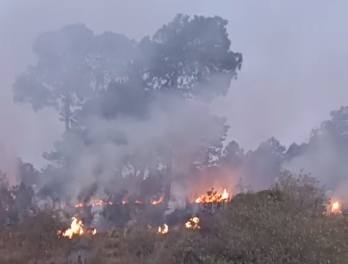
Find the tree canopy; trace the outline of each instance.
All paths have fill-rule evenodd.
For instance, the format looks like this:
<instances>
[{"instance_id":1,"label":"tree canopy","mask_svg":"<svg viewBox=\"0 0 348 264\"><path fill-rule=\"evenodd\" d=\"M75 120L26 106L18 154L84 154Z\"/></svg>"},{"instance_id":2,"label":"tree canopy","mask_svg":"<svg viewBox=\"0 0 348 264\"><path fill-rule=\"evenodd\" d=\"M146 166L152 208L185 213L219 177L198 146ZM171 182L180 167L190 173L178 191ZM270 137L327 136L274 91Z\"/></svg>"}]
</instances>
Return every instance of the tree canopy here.
<instances>
[{"instance_id":1,"label":"tree canopy","mask_svg":"<svg viewBox=\"0 0 348 264\"><path fill-rule=\"evenodd\" d=\"M130 87L135 84L145 91L154 90L169 91L189 97L201 95L207 99L226 94L230 85L230 81L237 76L237 70L241 69L242 59L241 53L235 53L230 50L230 42L226 30L227 21L219 17L208 18L201 16L190 17L185 15L177 15L174 20L161 28L151 38L147 37L138 42L129 39L125 36L111 32L106 32L100 35L96 35L83 24L68 25L57 31L47 32L39 36L34 43L33 50L38 58L36 65L29 65L25 72L18 76L13 86L15 103L30 103L34 110L39 110L45 107L56 107L65 122L66 130L70 128L74 109L99 92L104 90L113 82L131 81Z\"/></svg>"},{"instance_id":2,"label":"tree canopy","mask_svg":"<svg viewBox=\"0 0 348 264\"><path fill-rule=\"evenodd\" d=\"M109 159L114 161L113 171L120 173L123 167L134 167L133 174L144 174L147 167L155 168L159 163L171 170L175 167L183 167L187 170L215 166L243 171L247 178L258 185L269 185L277 176L285 165L308 156L311 163L322 162L322 154L330 148L330 153L336 157L335 164L330 165L337 179L342 179L348 170L342 157L347 154L347 121L348 109L344 107L331 113L331 118L312 131L309 142L293 144L287 148L273 137L261 143L256 150L244 151L234 139L226 143L229 126L226 119L213 114L209 109L209 103L218 96L225 96L229 90L232 80L236 79L243 62L242 54L231 50L231 40L226 28L228 21L220 17L188 16L179 13L173 20L159 28L152 36L146 36L137 42L122 34L107 32L97 35L83 24L68 25L58 30L44 33L37 38L33 46L33 51L37 57L36 64L28 66L26 70L17 77L13 85L13 98L16 103L29 103L35 111L48 107L54 107L65 122L65 132L55 144L55 151L43 154L52 164L39 174L30 164L21 163L22 172L38 178L37 174L54 175L69 175L80 158L85 155L99 155L107 158L99 158L99 166L103 167L106 162L102 159ZM103 169L94 169L94 174L102 173Z\"/></svg>"}]
</instances>

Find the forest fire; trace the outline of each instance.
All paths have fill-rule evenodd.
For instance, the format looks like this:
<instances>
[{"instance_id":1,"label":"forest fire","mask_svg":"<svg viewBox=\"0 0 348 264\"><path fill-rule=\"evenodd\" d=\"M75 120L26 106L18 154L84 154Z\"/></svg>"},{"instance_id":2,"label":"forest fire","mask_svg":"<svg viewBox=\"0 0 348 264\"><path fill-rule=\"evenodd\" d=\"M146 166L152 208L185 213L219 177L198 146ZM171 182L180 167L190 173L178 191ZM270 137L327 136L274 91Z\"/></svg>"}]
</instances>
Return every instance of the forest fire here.
<instances>
[{"instance_id":1,"label":"forest fire","mask_svg":"<svg viewBox=\"0 0 348 264\"><path fill-rule=\"evenodd\" d=\"M160 234L167 234L169 232L169 228L168 225L164 224L163 227L158 227L157 233Z\"/></svg>"},{"instance_id":2,"label":"forest fire","mask_svg":"<svg viewBox=\"0 0 348 264\"><path fill-rule=\"evenodd\" d=\"M334 201L336 202L332 202L330 205L330 212L333 214L341 214L342 212L342 205L340 201Z\"/></svg>"},{"instance_id":3,"label":"forest fire","mask_svg":"<svg viewBox=\"0 0 348 264\"><path fill-rule=\"evenodd\" d=\"M96 229L89 229L85 228L81 220L80 220L73 216L72 221L70 228L64 231L61 230L57 231L57 235L60 237L65 237L71 239L74 237L72 236L81 236L86 234L89 235L94 235L98 232L97 231Z\"/></svg>"},{"instance_id":4,"label":"forest fire","mask_svg":"<svg viewBox=\"0 0 348 264\"><path fill-rule=\"evenodd\" d=\"M194 200L194 203L216 203L227 202L231 199L229 194L225 188L222 193L217 193L219 192L215 191L212 189L211 191L207 192L207 194L201 196Z\"/></svg>"},{"instance_id":5,"label":"forest fire","mask_svg":"<svg viewBox=\"0 0 348 264\"><path fill-rule=\"evenodd\" d=\"M75 208L80 208L86 206L90 206L94 207L95 206L101 206L110 205L114 204L110 201L104 201L100 199L91 200L91 201L87 203L82 203L82 202L75 204ZM162 203L163 201L163 197L158 198L160 199L150 202L154 205L157 205ZM143 204L143 201L138 199L134 201L134 204ZM125 199L124 199L120 202L124 205L130 203Z\"/></svg>"},{"instance_id":6,"label":"forest fire","mask_svg":"<svg viewBox=\"0 0 348 264\"><path fill-rule=\"evenodd\" d=\"M89 201L91 202L85 203L80 203L82 202L75 204L76 209L77 208L80 208L86 206L93 206L91 207L98 206L103 206L107 204L112 204L112 202L107 202L100 199L97 199L93 200Z\"/></svg>"},{"instance_id":7,"label":"forest fire","mask_svg":"<svg viewBox=\"0 0 348 264\"><path fill-rule=\"evenodd\" d=\"M228 189L225 189L220 193L211 189L211 190L197 198L192 200L192 203L202 204L213 203L218 203L229 202L231 199L230 195L227 190ZM114 203L113 202L100 199L94 199L86 203L82 203L82 202L75 204L75 208L80 208L86 206L100 206L111 205ZM154 200L150 203L153 205L158 205L163 203L165 198L161 197L157 200ZM144 201L140 199L136 199L133 203L139 205L144 203ZM129 204L129 202L126 198L119 202L124 205Z\"/></svg>"},{"instance_id":8,"label":"forest fire","mask_svg":"<svg viewBox=\"0 0 348 264\"><path fill-rule=\"evenodd\" d=\"M200 229L199 223L200 221L201 220L197 217L192 217L194 218L188 219L190 220L185 223L185 227L188 229Z\"/></svg>"}]
</instances>

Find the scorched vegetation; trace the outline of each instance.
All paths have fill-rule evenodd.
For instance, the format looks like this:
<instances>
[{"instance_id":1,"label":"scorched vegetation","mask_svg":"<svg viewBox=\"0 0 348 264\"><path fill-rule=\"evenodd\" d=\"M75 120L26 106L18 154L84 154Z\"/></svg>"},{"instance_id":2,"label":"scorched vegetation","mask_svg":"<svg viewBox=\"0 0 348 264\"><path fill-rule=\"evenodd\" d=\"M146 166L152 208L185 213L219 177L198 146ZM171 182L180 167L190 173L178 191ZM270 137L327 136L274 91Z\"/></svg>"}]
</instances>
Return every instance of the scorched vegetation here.
<instances>
[{"instance_id":1,"label":"scorched vegetation","mask_svg":"<svg viewBox=\"0 0 348 264\"><path fill-rule=\"evenodd\" d=\"M169 226L165 224L159 227L144 226L136 224L129 229L125 226L102 231L84 227L81 220L62 221L60 215L65 209L51 207L41 208L34 204L27 208L20 209L14 204L3 202L1 209L8 211L7 220L24 212L32 212L24 215L20 221L1 228L0 255L1 263L98 263L102 264L117 263L145 263L154 264L159 263L275 263L347 263L348 249L348 219L340 214L334 214L327 209L325 193L317 185L313 185L312 178L306 175L293 176L286 172L272 188L258 192L239 193L225 203L224 207L212 213L208 210L202 210L200 216L191 218L185 223ZM5 191L7 186L3 186L0 199L4 202L7 195L17 198L11 190ZM213 206L213 203L205 203L206 207Z\"/></svg>"},{"instance_id":2,"label":"scorched vegetation","mask_svg":"<svg viewBox=\"0 0 348 264\"><path fill-rule=\"evenodd\" d=\"M8 178L16 178L18 184L9 184L5 174L0 180L0 263L14 264L79 263L104 264L172 264L187 263L208 264L285 263L318 264L322 263L341 264L348 263L348 223L341 200L330 201L315 179L303 173L294 175L282 169L295 166L299 160L305 160L316 178L330 179L324 183L332 190L345 189L342 183L348 172L346 158L348 154L348 108L344 107L331 113L331 119L322 123L320 127L312 131L309 142L287 148L273 137L263 142L254 151L244 151L228 134L231 124L211 111L210 104L217 97L226 96L243 63L242 54L231 50L232 43L227 30L227 21L219 17L212 17L177 15L171 22L161 27L155 34L136 41L118 33L108 32L97 35L83 24L68 25L59 30L44 33L36 39L32 49L38 60L17 77L13 85L13 99L18 104L30 104L35 111L48 107L54 108L64 124L64 132L52 151L42 154L48 164L39 171L31 164L19 160L15 176L8 174ZM329 146L335 160L332 165L321 161Z\"/></svg>"}]
</instances>

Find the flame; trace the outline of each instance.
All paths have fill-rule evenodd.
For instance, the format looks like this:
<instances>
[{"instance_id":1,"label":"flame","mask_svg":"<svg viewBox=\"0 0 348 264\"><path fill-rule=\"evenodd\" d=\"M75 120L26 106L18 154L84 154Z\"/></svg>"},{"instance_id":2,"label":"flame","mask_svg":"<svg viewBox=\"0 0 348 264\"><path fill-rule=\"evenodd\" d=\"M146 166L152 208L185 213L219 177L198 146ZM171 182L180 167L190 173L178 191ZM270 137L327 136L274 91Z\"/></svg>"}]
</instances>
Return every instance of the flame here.
<instances>
[{"instance_id":1,"label":"flame","mask_svg":"<svg viewBox=\"0 0 348 264\"><path fill-rule=\"evenodd\" d=\"M152 202L153 205L157 205L163 202L163 198L162 196L159 200L155 201Z\"/></svg>"},{"instance_id":2,"label":"flame","mask_svg":"<svg viewBox=\"0 0 348 264\"><path fill-rule=\"evenodd\" d=\"M194 200L194 203L210 203L223 202L227 202L230 200L230 196L226 189L225 188L221 194L220 194L213 190L209 192L205 195L203 195L198 198Z\"/></svg>"},{"instance_id":3,"label":"flame","mask_svg":"<svg viewBox=\"0 0 348 264\"><path fill-rule=\"evenodd\" d=\"M70 239L75 235L76 236L81 236L85 234L89 234L94 235L97 233L96 229L86 229L83 224L81 220L80 220L73 216L72 221L70 228L64 231L61 230L57 231L57 235L60 237L66 237Z\"/></svg>"},{"instance_id":4,"label":"flame","mask_svg":"<svg viewBox=\"0 0 348 264\"><path fill-rule=\"evenodd\" d=\"M157 233L160 234L166 234L169 232L169 228L168 225L164 224L163 227L158 227L158 229Z\"/></svg>"},{"instance_id":5,"label":"flame","mask_svg":"<svg viewBox=\"0 0 348 264\"><path fill-rule=\"evenodd\" d=\"M218 193L217 191L213 191L213 189L206 194L204 194L197 198L192 200L192 203L217 203L226 202L230 201L231 198L229 192L225 188L222 193ZM106 204L112 205L113 203L109 201L105 201L100 199L94 199L89 202L85 203L80 202L75 205L76 208L80 208L86 206L101 206L108 205ZM163 197L158 198L160 199L151 202L152 205L157 205L163 203L164 199ZM141 204L145 203L141 200L138 199L133 202L136 204ZM123 205L128 204L128 200L124 199L123 198L122 203Z\"/></svg>"},{"instance_id":6,"label":"flame","mask_svg":"<svg viewBox=\"0 0 348 264\"><path fill-rule=\"evenodd\" d=\"M340 201L335 201L331 203L330 208L330 212L333 214L339 214L343 211L341 211L342 207L342 205Z\"/></svg>"},{"instance_id":7,"label":"flame","mask_svg":"<svg viewBox=\"0 0 348 264\"><path fill-rule=\"evenodd\" d=\"M185 227L188 229L200 229L199 223L200 221L201 220L197 217L192 217L194 218L188 219L190 220L185 223Z\"/></svg>"},{"instance_id":8,"label":"flame","mask_svg":"<svg viewBox=\"0 0 348 264\"><path fill-rule=\"evenodd\" d=\"M76 208L80 208L86 206L93 206L91 207L98 206L103 206L107 204L112 205L112 202L108 202L98 199L100 200L95 199L97 200L93 200L87 203L82 203L82 202L75 204L75 205ZM153 205L157 205L163 203L163 197L162 197L157 200L152 202ZM138 199L133 202L136 204L143 204L143 201ZM125 199L123 199L122 202L123 205L128 204L128 201Z\"/></svg>"},{"instance_id":9,"label":"flame","mask_svg":"<svg viewBox=\"0 0 348 264\"><path fill-rule=\"evenodd\" d=\"M97 199L93 200L89 201L91 202L85 203L80 203L82 202L75 204L76 209L77 208L79 208L85 206L93 206L91 207L98 206L103 206L107 204L112 204L112 202L107 202L100 199Z\"/></svg>"}]
</instances>

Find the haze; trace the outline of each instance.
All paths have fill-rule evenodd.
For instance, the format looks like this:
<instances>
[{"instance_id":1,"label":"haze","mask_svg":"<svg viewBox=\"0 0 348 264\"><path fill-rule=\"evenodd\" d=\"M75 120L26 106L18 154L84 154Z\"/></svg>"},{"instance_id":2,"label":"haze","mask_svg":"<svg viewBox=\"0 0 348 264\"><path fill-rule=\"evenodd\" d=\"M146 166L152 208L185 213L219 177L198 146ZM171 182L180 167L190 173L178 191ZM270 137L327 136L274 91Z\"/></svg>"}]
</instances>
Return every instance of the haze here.
<instances>
[{"instance_id":1,"label":"haze","mask_svg":"<svg viewBox=\"0 0 348 264\"><path fill-rule=\"evenodd\" d=\"M348 3L343 1L328 2L324 1L278 1L274 0L256 1L220 1L216 3L207 0L193 1L174 0L170 1L105 1L78 0L74 1L20 0L5 1L0 0L0 63L1 67L0 120L2 127L0 134L0 146L7 157L18 155L37 166L43 166L42 152L51 148L53 141L59 138L63 129L63 124L58 122L53 111L45 110L36 115L29 106L14 105L12 98L12 84L16 75L23 71L26 66L35 60L31 50L34 39L43 31L54 30L68 24L82 22L97 33L112 31L137 39L152 33L163 24L169 22L176 13L211 15L218 15L229 20L229 32L232 43L232 50L243 53L244 63L238 79L232 83L233 87L226 98L215 100L213 107L216 112L227 117L231 126L230 139L234 139L246 149L254 148L262 141L274 135L285 145L306 140L311 130L328 117L330 111L348 103L347 75L344 70L348 60L348 33L344 26L348 21L345 15Z\"/></svg>"}]
</instances>

